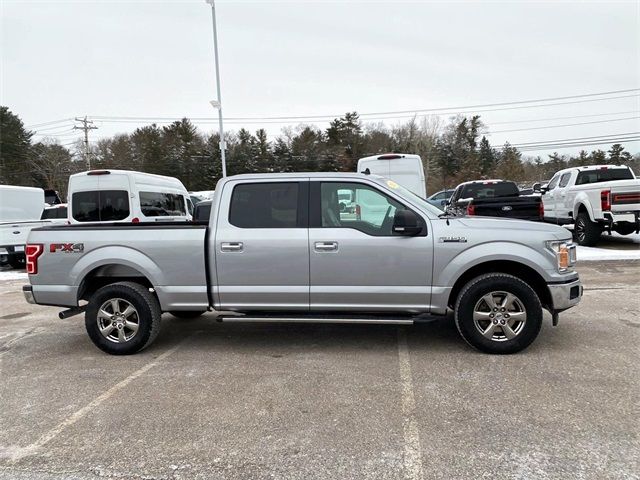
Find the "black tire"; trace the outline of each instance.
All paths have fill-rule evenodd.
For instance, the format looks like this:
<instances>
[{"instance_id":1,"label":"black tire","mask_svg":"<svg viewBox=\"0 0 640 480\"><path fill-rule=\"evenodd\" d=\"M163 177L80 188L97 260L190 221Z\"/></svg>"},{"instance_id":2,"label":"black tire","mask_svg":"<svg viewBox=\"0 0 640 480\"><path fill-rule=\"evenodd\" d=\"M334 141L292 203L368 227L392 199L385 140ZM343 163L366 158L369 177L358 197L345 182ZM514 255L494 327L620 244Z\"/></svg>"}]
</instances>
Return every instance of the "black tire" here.
<instances>
[{"instance_id":1,"label":"black tire","mask_svg":"<svg viewBox=\"0 0 640 480\"><path fill-rule=\"evenodd\" d=\"M148 288L133 282L118 282L103 287L93 294L87 306L85 314L85 327L90 338L96 346L105 352L114 355L127 355L137 353L151 344L159 333L161 321L161 311L157 298L150 292ZM132 305L136 309L133 318L137 323L137 330L130 339L119 343L109 339L100 332L98 313L101 307L111 299L119 299Z\"/></svg>"},{"instance_id":2,"label":"black tire","mask_svg":"<svg viewBox=\"0 0 640 480\"><path fill-rule=\"evenodd\" d=\"M603 229L599 224L591 221L587 212L582 212L577 215L574 230L575 238L579 245L584 246L595 246L598 242L602 233Z\"/></svg>"},{"instance_id":3,"label":"black tire","mask_svg":"<svg viewBox=\"0 0 640 480\"><path fill-rule=\"evenodd\" d=\"M12 254L8 256L8 260L7 262L12 268L17 269L25 269L26 267L26 258L23 253L22 255L18 254Z\"/></svg>"},{"instance_id":4,"label":"black tire","mask_svg":"<svg viewBox=\"0 0 640 480\"><path fill-rule=\"evenodd\" d=\"M177 318L184 319L194 319L201 316L202 315L207 311L205 310L201 311L174 311L168 312L172 315Z\"/></svg>"},{"instance_id":5,"label":"black tire","mask_svg":"<svg viewBox=\"0 0 640 480\"><path fill-rule=\"evenodd\" d=\"M636 232L636 228L635 224L628 222L618 223L614 228L614 231L619 234L622 235L629 235Z\"/></svg>"},{"instance_id":6,"label":"black tire","mask_svg":"<svg viewBox=\"0 0 640 480\"><path fill-rule=\"evenodd\" d=\"M465 285L458 296L455 306L455 324L460 334L469 345L485 353L500 354L509 354L518 352L529 346L537 337L541 328L543 315L540 301L535 291L525 282L514 276L501 273L490 273L475 278ZM499 310L496 314L490 309L486 312L487 318L479 321L474 321L474 312L477 307L482 308L490 306L482 299L492 293L507 293L516 296L517 304L513 300L513 312L508 307L504 313ZM512 318L524 311L525 321L520 323ZM485 332L492 332L492 338L485 337L479 329L486 325ZM511 332L516 332L513 338L509 339L506 333L506 327ZM507 322L505 328L500 325L501 321ZM505 314L509 315L510 321L503 318ZM500 295L496 295L493 299L501 299ZM491 321L487 315L493 315ZM477 312L484 316L484 311Z\"/></svg>"}]
</instances>

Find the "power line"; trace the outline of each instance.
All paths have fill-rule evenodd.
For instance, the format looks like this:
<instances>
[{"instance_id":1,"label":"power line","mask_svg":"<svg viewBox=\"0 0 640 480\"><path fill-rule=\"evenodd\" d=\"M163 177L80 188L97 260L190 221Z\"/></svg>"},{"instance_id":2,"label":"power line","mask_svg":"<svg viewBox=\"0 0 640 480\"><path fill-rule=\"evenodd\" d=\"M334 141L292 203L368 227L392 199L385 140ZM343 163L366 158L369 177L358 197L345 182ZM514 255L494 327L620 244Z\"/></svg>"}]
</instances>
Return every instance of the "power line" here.
<instances>
[{"instance_id":1,"label":"power line","mask_svg":"<svg viewBox=\"0 0 640 480\"><path fill-rule=\"evenodd\" d=\"M597 139L601 139L613 137L622 137L640 135L640 132L628 132L624 133L619 133L606 135L602 135L582 137L577 137L565 139L560 139L543 141L535 142L525 142L511 145L515 147L536 144L553 144L571 141L585 140L585 141Z\"/></svg>"},{"instance_id":2,"label":"power line","mask_svg":"<svg viewBox=\"0 0 640 480\"><path fill-rule=\"evenodd\" d=\"M636 119L640 119L640 116L636 116L634 117L630 117L618 119L613 119L596 121L575 123L570 124L552 125L545 126L516 129L500 130L487 133L483 134L486 136L490 136L494 134L501 133L505 133L536 130L555 128L570 127L575 126L596 124L613 122L633 120Z\"/></svg>"},{"instance_id":3,"label":"power line","mask_svg":"<svg viewBox=\"0 0 640 480\"><path fill-rule=\"evenodd\" d=\"M28 126L25 126L26 129L30 129L43 126L50 125L58 123L62 123L68 121L72 121L75 119L72 117L68 117L70 118L65 118L63 119L50 121L37 124L33 124Z\"/></svg>"},{"instance_id":4,"label":"power line","mask_svg":"<svg viewBox=\"0 0 640 480\"><path fill-rule=\"evenodd\" d=\"M547 145L536 147L518 148L519 151L524 152L541 151L562 149L592 146L605 145L612 145L616 143L620 143L622 142L606 141L594 141L592 142L587 142L571 144ZM636 137L625 141L627 142L640 140L640 136Z\"/></svg>"},{"instance_id":5,"label":"power line","mask_svg":"<svg viewBox=\"0 0 640 480\"><path fill-rule=\"evenodd\" d=\"M359 117L377 116L384 120L391 115L400 115L391 118L409 118L421 113L440 112L439 115L445 115L463 113L476 113L517 109L546 107L550 106L613 100L623 98L640 97L638 93L613 97L599 98L587 98L577 101L549 103L538 105L522 105L529 103L545 102L562 99L571 99L598 96L614 93L635 92L640 91L640 89L629 89L616 91L543 99L518 101L455 107L445 107L369 113L360 113ZM233 123L240 122L250 123L254 121L261 123L285 123L309 120L319 120L339 118L344 114L327 115L281 116L259 117L225 117L225 121ZM112 116L99 116L91 115L92 120L119 123L152 122L161 123L177 121L185 117L158 117ZM208 117L187 117L192 121L200 123L212 123L218 120ZM509 105L519 105L515 107L501 108L485 108L489 107L501 107ZM375 120L374 117L367 120ZM401 114L412 114L405 116Z\"/></svg>"},{"instance_id":6,"label":"power line","mask_svg":"<svg viewBox=\"0 0 640 480\"><path fill-rule=\"evenodd\" d=\"M538 119L520 120L507 121L499 122L491 122L492 125L511 124L524 123L528 123L544 121L563 120L567 120L581 118L587 118L594 117L615 115L632 114L636 114L640 112L640 106L638 109L634 110L618 112L614 112L594 114L579 115L559 117L550 117Z\"/></svg>"}]
</instances>

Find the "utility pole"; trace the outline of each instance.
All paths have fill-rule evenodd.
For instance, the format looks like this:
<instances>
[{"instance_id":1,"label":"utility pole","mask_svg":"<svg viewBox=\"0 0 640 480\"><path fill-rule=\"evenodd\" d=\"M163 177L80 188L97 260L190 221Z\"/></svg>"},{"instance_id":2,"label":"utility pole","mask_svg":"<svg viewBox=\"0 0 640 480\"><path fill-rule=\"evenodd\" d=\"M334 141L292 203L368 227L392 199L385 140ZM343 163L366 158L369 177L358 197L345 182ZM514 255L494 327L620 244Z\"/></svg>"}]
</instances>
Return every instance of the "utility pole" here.
<instances>
[{"instance_id":1,"label":"utility pole","mask_svg":"<svg viewBox=\"0 0 640 480\"><path fill-rule=\"evenodd\" d=\"M73 130L84 130L85 157L85 161L89 170L91 169L90 154L89 147L88 132L93 129L97 129L98 127L93 125L93 121L88 120L86 116L83 118L75 118L75 121L82 123L82 126L78 126L74 125Z\"/></svg>"},{"instance_id":2,"label":"utility pole","mask_svg":"<svg viewBox=\"0 0 640 480\"><path fill-rule=\"evenodd\" d=\"M226 178L226 159L225 155L226 143L224 139L223 120L221 97L221 92L219 68L217 32L215 6L215 0L204 0L211 5L213 32L215 67L217 90L217 100L213 100L210 102L212 106L218 110L219 124L219 133L220 139L219 144L221 153L222 169L222 176Z\"/></svg>"}]
</instances>

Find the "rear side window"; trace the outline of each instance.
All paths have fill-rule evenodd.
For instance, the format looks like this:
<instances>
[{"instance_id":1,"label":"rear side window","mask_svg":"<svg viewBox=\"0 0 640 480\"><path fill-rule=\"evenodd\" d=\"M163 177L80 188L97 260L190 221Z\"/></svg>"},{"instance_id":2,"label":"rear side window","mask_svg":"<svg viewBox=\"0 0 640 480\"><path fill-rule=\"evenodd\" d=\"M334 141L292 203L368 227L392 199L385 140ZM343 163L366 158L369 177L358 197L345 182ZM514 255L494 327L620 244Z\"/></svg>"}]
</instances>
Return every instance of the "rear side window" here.
<instances>
[{"instance_id":1,"label":"rear side window","mask_svg":"<svg viewBox=\"0 0 640 480\"><path fill-rule=\"evenodd\" d=\"M234 187L231 200L229 217L229 221L232 225L242 228L296 228L298 221L298 183L290 182L286 183L269 183L241 184Z\"/></svg>"},{"instance_id":2,"label":"rear side window","mask_svg":"<svg viewBox=\"0 0 640 480\"><path fill-rule=\"evenodd\" d=\"M569 182L570 176L571 178L571 173L570 172L563 174L560 179L559 186L560 187L566 187Z\"/></svg>"},{"instance_id":3,"label":"rear side window","mask_svg":"<svg viewBox=\"0 0 640 480\"><path fill-rule=\"evenodd\" d=\"M124 190L106 190L102 191L97 191L77 192L73 194L72 201L72 217L76 220L80 222L115 221L122 220L128 217L130 212L128 192Z\"/></svg>"},{"instance_id":4,"label":"rear side window","mask_svg":"<svg viewBox=\"0 0 640 480\"><path fill-rule=\"evenodd\" d=\"M141 210L142 214L147 217L170 216L182 216L186 214L185 201L182 195L170 193L152 192L139 192Z\"/></svg>"},{"instance_id":5,"label":"rear side window","mask_svg":"<svg viewBox=\"0 0 640 480\"><path fill-rule=\"evenodd\" d=\"M601 169L584 171L579 172L576 181L576 185L580 185L610 181L634 179L634 175L629 168L606 168Z\"/></svg>"}]
</instances>

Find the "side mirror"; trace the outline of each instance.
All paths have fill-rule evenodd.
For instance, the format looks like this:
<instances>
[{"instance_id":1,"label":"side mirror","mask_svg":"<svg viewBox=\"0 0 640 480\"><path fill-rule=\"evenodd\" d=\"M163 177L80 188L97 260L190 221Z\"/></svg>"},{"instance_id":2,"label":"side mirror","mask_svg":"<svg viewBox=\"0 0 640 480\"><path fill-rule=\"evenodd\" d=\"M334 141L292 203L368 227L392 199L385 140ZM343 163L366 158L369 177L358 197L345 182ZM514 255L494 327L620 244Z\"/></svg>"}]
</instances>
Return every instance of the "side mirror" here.
<instances>
[{"instance_id":1,"label":"side mirror","mask_svg":"<svg viewBox=\"0 0 640 480\"><path fill-rule=\"evenodd\" d=\"M441 200L440 204L442 205L440 206L444 206L443 207L447 205L447 200Z\"/></svg>"},{"instance_id":2,"label":"side mirror","mask_svg":"<svg viewBox=\"0 0 640 480\"><path fill-rule=\"evenodd\" d=\"M541 191L541 184L539 183L534 183L532 187L533 191L533 192L540 193Z\"/></svg>"},{"instance_id":3,"label":"side mirror","mask_svg":"<svg viewBox=\"0 0 640 480\"><path fill-rule=\"evenodd\" d=\"M394 216L394 220L392 229L394 234L408 236L414 236L419 234L422 230L422 226L420 226L419 218L417 214L410 210L397 210Z\"/></svg>"}]
</instances>

